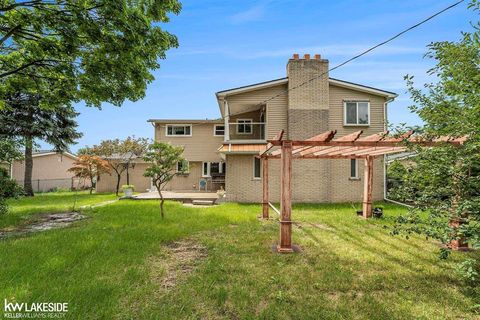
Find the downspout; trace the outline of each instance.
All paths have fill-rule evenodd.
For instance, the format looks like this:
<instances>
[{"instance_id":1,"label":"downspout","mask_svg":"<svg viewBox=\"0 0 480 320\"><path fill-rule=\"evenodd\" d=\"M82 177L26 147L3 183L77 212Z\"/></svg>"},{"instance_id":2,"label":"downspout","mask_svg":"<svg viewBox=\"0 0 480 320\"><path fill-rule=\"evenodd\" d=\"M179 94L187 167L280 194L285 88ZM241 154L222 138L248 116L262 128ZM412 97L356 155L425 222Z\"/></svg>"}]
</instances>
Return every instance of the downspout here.
<instances>
[{"instance_id":1,"label":"downspout","mask_svg":"<svg viewBox=\"0 0 480 320\"><path fill-rule=\"evenodd\" d=\"M383 166L384 172L383 176L384 180L384 201L390 202L399 205L405 206L409 208L413 207L412 206L390 199L387 198L387 157L385 154L384 156ZM388 128L388 120L387 116L388 108L388 103L393 101L394 99L395 98L390 98L385 101L384 106L384 130L385 132Z\"/></svg>"}]
</instances>

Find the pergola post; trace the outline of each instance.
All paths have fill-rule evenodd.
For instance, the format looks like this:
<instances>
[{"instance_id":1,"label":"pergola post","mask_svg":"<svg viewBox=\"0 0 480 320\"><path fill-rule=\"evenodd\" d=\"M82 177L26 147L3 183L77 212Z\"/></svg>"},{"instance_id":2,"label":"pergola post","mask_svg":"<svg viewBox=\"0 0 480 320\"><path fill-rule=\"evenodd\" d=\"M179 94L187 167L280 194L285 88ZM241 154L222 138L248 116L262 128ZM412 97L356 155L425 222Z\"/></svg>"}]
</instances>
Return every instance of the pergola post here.
<instances>
[{"instance_id":1,"label":"pergola post","mask_svg":"<svg viewBox=\"0 0 480 320\"><path fill-rule=\"evenodd\" d=\"M269 217L269 192L268 171L268 158L266 157L262 159L261 158L262 164L262 184L263 188L262 207L262 218L264 219L268 219Z\"/></svg>"},{"instance_id":2,"label":"pergola post","mask_svg":"<svg viewBox=\"0 0 480 320\"><path fill-rule=\"evenodd\" d=\"M286 140L282 142L281 151L281 206L280 229L280 242L276 250L281 253L288 253L293 252L291 237L292 231L292 223L291 219L292 201L291 179L292 173L292 142Z\"/></svg>"},{"instance_id":3,"label":"pergola post","mask_svg":"<svg viewBox=\"0 0 480 320\"><path fill-rule=\"evenodd\" d=\"M363 218L372 218L372 200L373 178L373 157L368 156L365 158L364 173L364 183L363 206Z\"/></svg>"}]
</instances>

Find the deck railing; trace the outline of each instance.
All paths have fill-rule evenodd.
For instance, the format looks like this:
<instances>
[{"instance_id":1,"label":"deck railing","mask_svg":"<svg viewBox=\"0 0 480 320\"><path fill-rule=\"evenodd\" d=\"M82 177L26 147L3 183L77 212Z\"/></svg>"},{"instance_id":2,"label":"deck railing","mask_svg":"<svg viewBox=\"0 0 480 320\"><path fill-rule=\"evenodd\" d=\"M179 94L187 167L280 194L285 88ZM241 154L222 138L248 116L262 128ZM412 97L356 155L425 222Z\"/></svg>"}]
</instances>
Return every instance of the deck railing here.
<instances>
[{"instance_id":1,"label":"deck railing","mask_svg":"<svg viewBox=\"0 0 480 320\"><path fill-rule=\"evenodd\" d=\"M265 140L266 132L265 134L266 128L266 124L263 122L252 122L246 121L238 120L235 122L229 122L228 126L228 130L225 134L225 140L229 141L234 140L258 140L262 141Z\"/></svg>"}]
</instances>

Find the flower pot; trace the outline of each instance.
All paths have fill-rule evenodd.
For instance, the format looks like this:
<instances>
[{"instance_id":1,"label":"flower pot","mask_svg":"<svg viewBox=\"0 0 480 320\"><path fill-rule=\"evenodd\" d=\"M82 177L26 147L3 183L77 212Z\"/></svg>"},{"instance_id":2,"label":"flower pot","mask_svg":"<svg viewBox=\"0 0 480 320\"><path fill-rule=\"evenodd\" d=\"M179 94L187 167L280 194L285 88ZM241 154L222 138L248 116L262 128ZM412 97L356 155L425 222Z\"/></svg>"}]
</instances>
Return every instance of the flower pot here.
<instances>
[{"instance_id":1,"label":"flower pot","mask_svg":"<svg viewBox=\"0 0 480 320\"><path fill-rule=\"evenodd\" d=\"M124 191L124 196L128 198L129 198L133 196L133 188L125 188Z\"/></svg>"}]
</instances>

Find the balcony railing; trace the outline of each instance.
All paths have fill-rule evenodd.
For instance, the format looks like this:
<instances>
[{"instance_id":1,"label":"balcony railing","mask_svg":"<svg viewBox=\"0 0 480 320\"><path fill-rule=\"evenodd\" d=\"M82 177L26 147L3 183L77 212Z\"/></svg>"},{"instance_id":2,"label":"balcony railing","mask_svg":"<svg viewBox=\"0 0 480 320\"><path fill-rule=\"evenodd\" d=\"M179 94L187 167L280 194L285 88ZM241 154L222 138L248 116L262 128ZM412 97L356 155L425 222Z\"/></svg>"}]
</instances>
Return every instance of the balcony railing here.
<instances>
[{"instance_id":1,"label":"balcony railing","mask_svg":"<svg viewBox=\"0 0 480 320\"><path fill-rule=\"evenodd\" d=\"M266 127L264 122L249 122L238 120L235 122L229 122L228 126L228 130L226 130L225 135L225 140L228 141L244 140L263 141L266 139L266 133L265 131Z\"/></svg>"}]
</instances>

